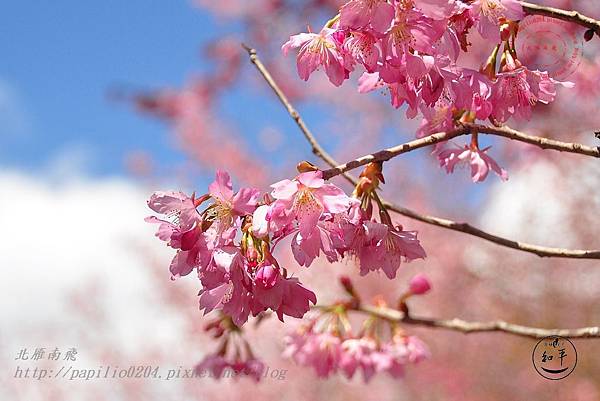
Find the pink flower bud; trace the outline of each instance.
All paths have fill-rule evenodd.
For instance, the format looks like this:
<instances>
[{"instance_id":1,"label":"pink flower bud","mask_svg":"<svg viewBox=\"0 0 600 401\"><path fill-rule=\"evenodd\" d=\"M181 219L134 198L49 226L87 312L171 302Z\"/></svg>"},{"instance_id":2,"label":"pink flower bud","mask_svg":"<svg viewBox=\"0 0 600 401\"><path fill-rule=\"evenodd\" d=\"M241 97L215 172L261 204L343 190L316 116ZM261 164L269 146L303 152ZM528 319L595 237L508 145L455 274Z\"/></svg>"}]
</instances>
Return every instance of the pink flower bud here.
<instances>
[{"instance_id":1,"label":"pink flower bud","mask_svg":"<svg viewBox=\"0 0 600 401\"><path fill-rule=\"evenodd\" d=\"M421 274L418 274L412 278L409 283L409 290L412 294L417 295L425 294L431 289L431 285L429 281L425 275Z\"/></svg>"},{"instance_id":2,"label":"pink flower bud","mask_svg":"<svg viewBox=\"0 0 600 401\"><path fill-rule=\"evenodd\" d=\"M248 248L246 254L247 261L248 265L251 269L253 269L257 266L258 262L258 260L260 256L258 252L255 248Z\"/></svg>"},{"instance_id":3,"label":"pink flower bud","mask_svg":"<svg viewBox=\"0 0 600 401\"><path fill-rule=\"evenodd\" d=\"M260 268L256 274L255 279L256 284L261 286L265 289L269 289L274 287L279 277L279 269L271 265L265 265Z\"/></svg>"}]
</instances>

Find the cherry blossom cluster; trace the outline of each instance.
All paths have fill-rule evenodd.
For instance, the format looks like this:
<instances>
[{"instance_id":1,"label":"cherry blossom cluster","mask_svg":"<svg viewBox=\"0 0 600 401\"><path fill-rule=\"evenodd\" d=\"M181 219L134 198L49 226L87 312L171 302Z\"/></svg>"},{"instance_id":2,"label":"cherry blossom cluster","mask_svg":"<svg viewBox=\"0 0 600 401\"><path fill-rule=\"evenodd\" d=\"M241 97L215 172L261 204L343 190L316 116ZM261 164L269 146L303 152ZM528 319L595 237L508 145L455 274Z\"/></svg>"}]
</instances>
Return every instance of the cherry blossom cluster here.
<instances>
[{"instance_id":1,"label":"cherry blossom cluster","mask_svg":"<svg viewBox=\"0 0 600 401\"><path fill-rule=\"evenodd\" d=\"M426 346L417 336L407 334L397 323L371 316L364 321L359 332L354 335L347 313L358 306L359 300L348 278L342 278L343 284L353 296L352 302L341 302L324 309L315 317L285 338L286 346L284 355L293 359L296 363L313 368L319 377L326 378L338 372L350 379L361 370L364 381L368 382L376 373L387 373L395 378L402 377L406 366L420 362L430 356ZM430 284L424 276L420 275L411 279L409 291L400 299L404 302L409 296L423 294L430 289ZM385 306L384 301L378 301L379 306Z\"/></svg>"},{"instance_id":2,"label":"cherry blossom cluster","mask_svg":"<svg viewBox=\"0 0 600 401\"><path fill-rule=\"evenodd\" d=\"M287 269L281 266L274 255L275 247L286 238L290 238L292 254L300 266L310 267L321 254L331 263L345 256L354 257L359 261L361 275L381 269L389 278L394 278L403 258L408 261L426 256L415 233L395 225L374 191L384 180L380 164L367 165L351 198L336 186L325 182L321 172L308 162L299 163L298 176L272 184L270 194L261 194L256 188L242 188L235 193L228 172L217 171L215 181L210 184L207 193L199 197L178 192L155 192L148 201L148 206L162 217L150 216L145 221L159 225L156 236L177 251L170 265L172 279L188 275L195 270L202 286L199 295L200 308L205 314L218 309L220 317L209 323L206 329L222 341L217 351L207 357L196 367L196 371L208 371L218 379L226 369L260 380L264 365L253 356L249 345L241 335L241 327L251 315L263 317L262 312L273 311L282 322L285 315L301 319L317 301L315 294L301 284L298 278L290 276ZM400 347L417 348L415 341L399 335L385 348L387 353L400 352ZM401 360L390 360L389 371L399 372ZM379 219L375 218L373 200L378 203ZM427 285L417 288L413 293L428 291ZM377 371L388 365L382 364Z\"/></svg>"},{"instance_id":3,"label":"cherry blossom cluster","mask_svg":"<svg viewBox=\"0 0 600 401\"><path fill-rule=\"evenodd\" d=\"M255 357L253 353L250 345L243 336L240 329L233 323L230 317L221 314L218 318L211 321L205 326L205 331L209 332L214 339L220 339L220 344L216 352L208 355L199 363L194 367L194 373L204 378L208 372L212 378L219 379L227 374L235 378L244 377L248 377L258 382L263 376L265 370L265 366L263 362Z\"/></svg>"},{"instance_id":4,"label":"cherry blossom cluster","mask_svg":"<svg viewBox=\"0 0 600 401\"><path fill-rule=\"evenodd\" d=\"M315 170L304 171L292 180L287 179L273 184L271 193L262 195L258 189L244 188L234 193L230 177L226 172L218 171L214 182L209 185L208 193L199 197L186 195L180 192L155 192L148 201L148 206L163 217L149 216L145 221L158 224L156 236L177 251L170 265L172 279L187 275L195 270L202 285L199 297L200 309L206 313L217 310L230 317L235 325L242 326L250 315L256 316L268 310L274 311L282 322L285 316L301 318L317 300L313 292L302 285L298 278L290 276L286 268L281 266L274 256L275 247L286 238L291 238L291 249L298 264L309 267L322 252L330 263L348 255L359 259L361 274L382 269L389 278L394 278L403 258L409 260L426 257L415 232L403 230L401 226L395 226L384 207L380 207L380 222L373 218L372 198L376 196L375 189L383 178L380 165L369 165L363 173L353 197L349 197L338 187L323 180L321 171Z\"/></svg>"},{"instance_id":5,"label":"cherry blossom cluster","mask_svg":"<svg viewBox=\"0 0 600 401\"><path fill-rule=\"evenodd\" d=\"M293 48L298 48L297 65L299 77L306 81L315 70L322 68L332 84L339 86L356 70L363 70L358 82L358 92L367 92L377 89L388 91L393 106L397 108L406 105L406 116L412 118L422 115L422 123L417 133L417 137L450 130L464 122L479 120L489 120L498 126L510 118L529 119L533 108L537 103L551 103L556 95L556 84L572 85L554 80L546 71L530 70L519 61L515 45L515 38L518 32L518 21L524 17L522 6L516 0L351 0L341 7L339 13L326 24L320 32L295 34L281 47L285 55ZM456 164L466 164L471 166L471 177L474 182L482 182L491 170L506 181L507 173L486 153L489 148L480 149L475 132L469 145L462 146L437 143L434 153L447 172L453 172ZM457 64L460 54L469 50L469 35L472 28L491 46L491 54L478 70Z\"/></svg>"}]
</instances>

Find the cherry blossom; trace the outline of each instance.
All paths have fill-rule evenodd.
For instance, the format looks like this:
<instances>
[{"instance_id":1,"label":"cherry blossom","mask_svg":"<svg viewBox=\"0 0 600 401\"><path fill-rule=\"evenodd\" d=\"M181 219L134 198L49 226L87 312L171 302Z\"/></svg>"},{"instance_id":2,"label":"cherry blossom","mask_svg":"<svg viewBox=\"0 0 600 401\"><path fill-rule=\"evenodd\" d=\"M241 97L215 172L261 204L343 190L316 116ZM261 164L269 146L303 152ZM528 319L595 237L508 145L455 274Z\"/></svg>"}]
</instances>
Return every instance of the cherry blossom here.
<instances>
[{"instance_id":1,"label":"cherry blossom","mask_svg":"<svg viewBox=\"0 0 600 401\"><path fill-rule=\"evenodd\" d=\"M340 25L342 28L361 29L370 27L377 32L383 33L388 29L392 21L394 14L394 6L385 0L350 0L340 8Z\"/></svg>"},{"instance_id":2,"label":"cherry blossom","mask_svg":"<svg viewBox=\"0 0 600 401\"><path fill-rule=\"evenodd\" d=\"M347 77L347 73L344 67L338 44L333 36L336 30L325 28L318 34L310 33L304 33L290 37L290 40L283 45L282 49L285 55L292 48L300 48L297 63L298 74L303 80L307 81L312 73L321 66L323 66L330 82L339 87Z\"/></svg>"},{"instance_id":3,"label":"cherry blossom","mask_svg":"<svg viewBox=\"0 0 600 401\"><path fill-rule=\"evenodd\" d=\"M283 355L293 359L297 364L313 368L318 377L325 378L338 372L351 380L360 370L364 381L368 382L378 373L387 373L396 378L401 377L406 366L417 363L429 357L426 345L415 336L407 335L397 324L372 316L363 321L358 335L354 334L353 325L347 315L352 308L352 302L339 302L311 317L308 322L286 336ZM342 277L340 281L349 295L354 298L358 296L348 277ZM381 301L377 306L386 306Z\"/></svg>"},{"instance_id":4,"label":"cherry blossom","mask_svg":"<svg viewBox=\"0 0 600 401\"><path fill-rule=\"evenodd\" d=\"M339 14L327 22L320 34L307 33L294 36L284 45L284 53L295 47L301 47L297 60L301 78L305 80L320 65L325 65L327 75L336 86L349 77L349 73L362 66L364 70L358 81L358 91L362 93L377 89L389 94L392 106L399 108L406 106L406 118L413 118L420 114L424 117L416 135L420 137L456 128L463 119L471 122L490 119L497 124L504 123L510 118L529 119L533 108L538 103L551 103L556 97L556 85L573 86L551 79L546 71L531 71L519 62L514 46L519 20L525 16L521 4L515 0L478 0L469 3L453 0L417 0L413 1L351 0L342 6ZM495 45L489 57L478 70L458 64L460 52L469 52L469 31L474 25L489 45ZM486 160L481 166L495 168L495 164L484 155L473 159L475 166L478 160ZM485 175L485 169L481 167L475 181L479 183ZM450 170L454 169L451 159L445 165ZM434 151L441 151L439 143Z\"/></svg>"},{"instance_id":5,"label":"cherry blossom","mask_svg":"<svg viewBox=\"0 0 600 401\"><path fill-rule=\"evenodd\" d=\"M447 173L453 173L456 166L462 164L469 164L471 168L471 177L473 182L483 182L491 169L496 174L504 181L508 180L508 175L506 171L499 166L495 160L486 153L489 149L489 147L482 150L473 145L461 147L454 145L440 151L437 155L441 167L445 168Z\"/></svg>"},{"instance_id":6,"label":"cherry blossom","mask_svg":"<svg viewBox=\"0 0 600 401\"><path fill-rule=\"evenodd\" d=\"M176 252L169 269L173 278L190 275L195 269L199 282L199 309L210 319L217 315L213 337L221 342L216 352L209 354L196 368L208 370L218 377L228 368L259 380L264 366L250 351L250 344L244 341L245 323L274 317L287 324L291 317L301 319L300 328L287 336L285 355L324 378L338 373L349 379L360 375L366 383L379 373L400 379L410 366L430 357L425 343L409 332L407 299L431 291L430 279L418 272L408 283L408 289L389 306L379 297L369 307L347 277L344 287L350 299L316 305L321 296L303 284L305 275L318 271L324 264L344 260L343 269L357 269L361 277L375 271L383 271L382 279L395 279L402 263L427 257L419 233L405 228L390 217L389 207L378 195L384 183L382 162L369 164L360 175L351 197L325 179L316 166L310 172L299 168L299 175L272 184L269 194L253 188L243 188L235 193L229 174L220 170L205 195L198 197L177 192L156 192L147 203L157 215L145 220L158 225L156 236ZM297 48L297 73L306 82L315 70L322 70L335 87L356 79L358 93L374 91L388 95L392 106L405 112L408 118L422 118L415 135L419 138L464 127L464 123L488 120L497 127L512 120L529 120L538 105L556 101L559 85L569 88L571 83L554 80L547 71L531 70L519 60L515 43L520 20L525 13L517 0L351 0L344 2L331 0L314 2L329 7L331 19L318 31L292 35L282 47L284 55ZM200 126L206 132L212 115L206 112L210 97L223 85L233 82L240 63L233 50L224 45L212 50L227 62L211 84L193 85L182 94L162 94L158 102L142 101L138 105L177 122L190 141ZM505 182L509 174L489 155L489 147L480 149L475 128L469 146L445 142L436 143L432 153L448 174L458 167L469 166L472 182L483 182L491 170ZM279 62L268 66L293 102L302 93ZM251 158L239 158L234 175L248 182L264 168ZM259 7L242 6L253 19L264 19L263 11L280 12L286 8L283 2L267 2ZM237 147L228 142L230 147L207 157L220 162ZM376 313L381 306L405 318L385 319ZM282 264L281 247L289 245L294 258ZM210 6L238 12L237 0L225 6L209 1ZM364 321L348 318L354 312L368 315ZM398 175L418 174L409 168L395 171ZM270 31L261 28L258 36L268 41ZM331 95L337 104L344 104L346 97ZM470 42L475 28L479 32L473 46ZM333 108L323 108L324 114L334 115ZM348 113L355 113L358 107L348 107ZM252 147L252 155L263 156ZM311 14L297 13L304 19ZM360 111L371 111L360 104Z\"/></svg>"},{"instance_id":7,"label":"cherry blossom","mask_svg":"<svg viewBox=\"0 0 600 401\"><path fill-rule=\"evenodd\" d=\"M561 82L550 78L547 72L537 71L531 71L526 67L522 66L519 60L514 58L509 52L505 52L503 58L504 66L501 72L497 74L497 79L494 86L494 91L491 99L493 106L492 116L498 121L505 122L513 115L518 118L524 120L529 120L531 116L533 107L539 102L546 104L550 103L555 100L556 92L556 84L560 84L566 87L574 86L569 82Z\"/></svg>"},{"instance_id":8,"label":"cherry blossom","mask_svg":"<svg viewBox=\"0 0 600 401\"><path fill-rule=\"evenodd\" d=\"M520 4L517 0L476 0L471 5L471 13L476 16L477 20L476 25L479 32L484 38L500 43L500 24L507 20L517 21L524 17L524 13Z\"/></svg>"},{"instance_id":9,"label":"cherry blossom","mask_svg":"<svg viewBox=\"0 0 600 401\"><path fill-rule=\"evenodd\" d=\"M325 378L337 371L342 353L340 337L330 333L321 333L315 332L310 329L305 332L292 333L284 339L286 347L283 355L294 359L298 364L306 366L311 366L315 371L318 377Z\"/></svg>"},{"instance_id":10,"label":"cherry blossom","mask_svg":"<svg viewBox=\"0 0 600 401\"><path fill-rule=\"evenodd\" d=\"M320 171L302 173L293 180L283 180L272 185L273 190L271 194L276 200L273 205L274 209L281 208L281 217L272 216L273 219L283 219L285 223L297 222L300 234L305 238L309 236L316 227L318 222L324 213L334 214L346 212L349 206L350 201L343 191L332 184L325 184Z\"/></svg>"},{"instance_id":11,"label":"cherry blossom","mask_svg":"<svg viewBox=\"0 0 600 401\"><path fill-rule=\"evenodd\" d=\"M218 170L215 181L209 185L209 193L214 201L214 203L209 210L207 220L211 219L217 222L220 231L230 228L235 222L236 218L252 213L256 207L259 194L259 190L254 188L243 188L234 195L231 179L228 173Z\"/></svg>"}]
</instances>

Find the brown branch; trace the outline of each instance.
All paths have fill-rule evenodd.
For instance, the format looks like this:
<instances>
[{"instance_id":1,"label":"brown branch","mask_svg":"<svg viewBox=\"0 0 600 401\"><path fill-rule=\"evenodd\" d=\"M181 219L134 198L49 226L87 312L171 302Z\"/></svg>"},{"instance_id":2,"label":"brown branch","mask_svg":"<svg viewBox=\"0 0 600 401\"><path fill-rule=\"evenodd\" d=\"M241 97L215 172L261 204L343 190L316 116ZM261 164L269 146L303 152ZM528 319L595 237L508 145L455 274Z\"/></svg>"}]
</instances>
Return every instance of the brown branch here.
<instances>
[{"instance_id":1,"label":"brown branch","mask_svg":"<svg viewBox=\"0 0 600 401\"><path fill-rule=\"evenodd\" d=\"M341 165L336 166L330 169L323 171L323 178L327 180L332 178L338 175L373 162L381 162L389 160L399 155L424 147L449 140L455 137L468 134L470 130L462 127L451 131L437 133L399 145L389 148L367 155L358 158Z\"/></svg>"},{"instance_id":2,"label":"brown branch","mask_svg":"<svg viewBox=\"0 0 600 401\"><path fill-rule=\"evenodd\" d=\"M600 250L585 250L548 247L526 243L505 238L484 231L467 223L458 222L438 217L421 214L409 209L384 201L385 207L390 210L409 218L440 227L460 232L478 237L502 246L525 252L534 254L541 257L552 257L582 259L600 259Z\"/></svg>"},{"instance_id":3,"label":"brown branch","mask_svg":"<svg viewBox=\"0 0 600 401\"><path fill-rule=\"evenodd\" d=\"M387 161L397 156L420 148L449 140L458 136L465 135L475 132L502 137L523 142L537 146L543 149L548 149L585 155L595 157L600 157L600 149L587 146L577 143L568 143L546 138L533 136L520 132L505 126L501 127L492 127L479 124L466 123L462 126L451 131L437 133L399 145L392 147L367 155L361 157L330 169L323 171L323 179L329 179L338 175L372 162L382 162Z\"/></svg>"},{"instance_id":4,"label":"brown branch","mask_svg":"<svg viewBox=\"0 0 600 401\"><path fill-rule=\"evenodd\" d=\"M600 327L588 327L573 329L546 329L530 327L508 323L504 321L500 320L485 322L477 322L467 321L460 319L438 319L414 317L397 310L382 307L364 306L359 306L350 310L371 315L391 322L445 329L464 333L485 332L502 332L517 336L533 338L542 338L550 336L558 336L570 338L600 338Z\"/></svg>"},{"instance_id":5,"label":"brown branch","mask_svg":"<svg viewBox=\"0 0 600 401\"><path fill-rule=\"evenodd\" d=\"M554 257L588 259L600 259L600 250L574 250L559 248L552 248L515 241L491 234L465 223L461 223L446 219L418 213L410 209L399 206L383 200L385 207L406 217L443 228L475 236L502 246L525 252L532 253L542 257ZM339 164L323 149L289 101L258 57L255 50L244 45L244 49L248 52L251 61L269 85L296 123L305 137L311 145L313 153L322 159L330 166L335 167ZM357 183L356 179L344 171L343 175L354 187Z\"/></svg>"},{"instance_id":6,"label":"brown branch","mask_svg":"<svg viewBox=\"0 0 600 401\"><path fill-rule=\"evenodd\" d=\"M529 135L513 129L507 126L497 127L478 124L463 124L466 126L480 133L485 134L504 137L509 139L527 143L544 149L548 149L563 152L572 153L599 158L600 158L600 147L594 147L588 146L578 143L563 142L547 138Z\"/></svg>"},{"instance_id":7,"label":"brown branch","mask_svg":"<svg viewBox=\"0 0 600 401\"><path fill-rule=\"evenodd\" d=\"M587 16L583 15L576 11L568 11L556 8L538 5L521 1L521 4L525 13L532 15L540 15L562 20L577 24L593 31L600 37L600 21Z\"/></svg>"}]
</instances>

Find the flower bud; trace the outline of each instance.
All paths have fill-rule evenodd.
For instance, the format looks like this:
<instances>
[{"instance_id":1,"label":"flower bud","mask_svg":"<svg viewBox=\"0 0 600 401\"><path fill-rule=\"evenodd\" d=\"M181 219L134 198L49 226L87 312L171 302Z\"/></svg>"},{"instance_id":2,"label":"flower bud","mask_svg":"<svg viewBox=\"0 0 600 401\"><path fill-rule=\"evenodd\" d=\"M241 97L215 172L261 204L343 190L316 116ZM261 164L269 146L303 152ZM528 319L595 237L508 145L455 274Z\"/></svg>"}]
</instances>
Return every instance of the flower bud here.
<instances>
[{"instance_id":1,"label":"flower bud","mask_svg":"<svg viewBox=\"0 0 600 401\"><path fill-rule=\"evenodd\" d=\"M301 162L297 164L297 172L302 173L314 171L318 171L318 167L311 163L307 161L301 161Z\"/></svg>"},{"instance_id":2,"label":"flower bud","mask_svg":"<svg viewBox=\"0 0 600 401\"><path fill-rule=\"evenodd\" d=\"M340 283L348 295L349 295L355 300L359 302L360 302L360 300L351 280L348 276L344 275L339 278Z\"/></svg>"},{"instance_id":3,"label":"flower bud","mask_svg":"<svg viewBox=\"0 0 600 401\"><path fill-rule=\"evenodd\" d=\"M588 29L584 34L584 39L587 43L588 42L593 39L593 38L595 31L592 29Z\"/></svg>"},{"instance_id":4,"label":"flower bud","mask_svg":"<svg viewBox=\"0 0 600 401\"><path fill-rule=\"evenodd\" d=\"M422 274L418 274L412 278L409 283L409 290L411 294L417 295L421 295L427 293L431 289L431 285L429 281L425 275Z\"/></svg>"},{"instance_id":5,"label":"flower bud","mask_svg":"<svg viewBox=\"0 0 600 401\"><path fill-rule=\"evenodd\" d=\"M260 256L257 250L253 247L247 249L246 256L247 262L249 267L253 268L257 266Z\"/></svg>"},{"instance_id":6,"label":"flower bud","mask_svg":"<svg viewBox=\"0 0 600 401\"><path fill-rule=\"evenodd\" d=\"M255 283L261 286L265 289L269 289L273 287L276 283L278 279L280 274L278 269L271 265L265 265L260 268L256 274L255 279Z\"/></svg>"}]
</instances>

